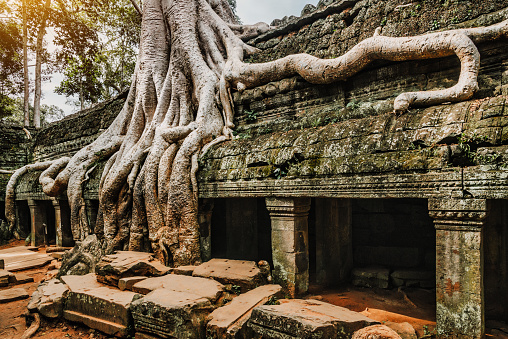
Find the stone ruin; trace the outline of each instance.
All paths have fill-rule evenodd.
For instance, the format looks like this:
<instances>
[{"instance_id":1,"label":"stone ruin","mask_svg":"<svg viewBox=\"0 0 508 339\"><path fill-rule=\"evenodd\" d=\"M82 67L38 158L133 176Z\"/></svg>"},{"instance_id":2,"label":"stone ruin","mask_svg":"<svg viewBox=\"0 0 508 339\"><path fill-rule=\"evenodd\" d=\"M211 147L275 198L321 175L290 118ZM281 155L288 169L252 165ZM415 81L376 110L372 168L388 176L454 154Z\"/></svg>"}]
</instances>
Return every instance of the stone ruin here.
<instances>
[{"instance_id":1,"label":"stone ruin","mask_svg":"<svg viewBox=\"0 0 508 339\"><path fill-rule=\"evenodd\" d=\"M199 180L201 249L203 261L220 258L270 262L274 281L291 297L306 294L310 282L325 286L352 283L359 286L388 288L408 286L435 289L437 330L440 336L479 338L484 335L486 319L507 321L508 317L508 119L508 38L503 38L477 45L481 56L478 90L472 99L462 102L415 108L403 114L393 114L393 99L403 91L439 89L452 86L457 80L461 65L455 57L394 63L379 60L348 80L328 85L314 85L295 77L234 94L236 139L214 146L200 159ZM401 1L344 0L340 1L320 1L319 7L306 6L301 18L288 18L274 22L278 27L251 40L261 51L252 57L251 62L269 61L302 51L324 59L339 56L381 27L385 36L419 35L438 30L486 26L508 19L508 1ZM125 95L69 117L32 134L31 140L21 128L0 125L0 169L12 170L28 163L70 155L97 137L112 121L125 100ZM69 208L65 196L55 199L43 195L35 172L23 177L16 189L17 233L30 237L32 247L45 243L72 247L75 243L70 227ZM90 225L94 225L98 206L97 190L103 164L98 164L85 185L84 197ZM268 305L256 309L252 317L252 327L264 328L272 306ZM146 303L155 302L147 292L144 303L133 301L132 315L136 321L147 315ZM219 304L210 296L195 300L197 307L210 310ZM165 338L173 335L156 329L168 326L145 324L145 331ZM9 174L0 174L0 197L2 201ZM81 293L79 287L72 287L72 276L63 276L70 293ZM4 205L0 203L0 218L4 219ZM308 307L288 304L285 309ZM194 321L204 321L201 313Z\"/></svg>"}]
</instances>

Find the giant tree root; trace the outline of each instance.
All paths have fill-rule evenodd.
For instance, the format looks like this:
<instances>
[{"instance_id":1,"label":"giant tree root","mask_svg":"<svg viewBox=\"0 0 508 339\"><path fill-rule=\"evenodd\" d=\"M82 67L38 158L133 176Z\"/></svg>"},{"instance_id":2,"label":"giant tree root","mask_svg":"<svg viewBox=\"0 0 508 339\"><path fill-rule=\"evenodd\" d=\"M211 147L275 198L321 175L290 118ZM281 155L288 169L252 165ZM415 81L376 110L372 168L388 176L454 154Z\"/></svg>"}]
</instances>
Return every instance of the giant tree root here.
<instances>
[{"instance_id":1,"label":"giant tree root","mask_svg":"<svg viewBox=\"0 0 508 339\"><path fill-rule=\"evenodd\" d=\"M186 265L200 262L199 231L197 216L198 198L196 174L199 156L216 144L232 137L234 109L231 90L240 91L298 74L311 83L324 84L349 78L374 60L381 59L396 61L437 58L456 54L462 64L458 83L451 88L435 91L402 93L395 100L394 109L401 112L413 105L430 105L450 101L458 101L470 98L478 88L477 79L480 55L474 43L507 35L508 21L487 27L434 33L420 36L396 38L381 36L378 29L375 36L363 41L339 58L323 60L306 54L291 55L275 61L259 64L243 63L244 57L258 50L248 45L237 35L249 36L268 28L262 25L243 27L238 24L226 0L145 0L143 4L143 16L139 56L129 95L123 109L109 128L95 141L81 150L65 164L65 160L57 162L41 175L40 181L46 194L56 196L67 190L71 211L71 224L74 240L83 240L88 234L82 194L82 185L98 161L106 161L99 187L99 213L95 233L107 243L106 253L119 249L142 250L152 249L160 260L169 265ZM13 222L13 188L17 179L13 179L6 202L10 214L9 221Z\"/></svg>"}]
</instances>

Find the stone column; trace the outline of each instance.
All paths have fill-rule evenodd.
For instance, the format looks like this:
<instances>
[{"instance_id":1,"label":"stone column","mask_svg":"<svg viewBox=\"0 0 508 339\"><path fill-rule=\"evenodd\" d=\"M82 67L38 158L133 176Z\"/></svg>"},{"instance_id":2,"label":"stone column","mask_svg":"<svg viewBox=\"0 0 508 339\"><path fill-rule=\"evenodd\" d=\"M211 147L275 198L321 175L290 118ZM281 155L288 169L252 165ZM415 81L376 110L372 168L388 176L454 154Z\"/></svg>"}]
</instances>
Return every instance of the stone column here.
<instances>
[{"instance_id":1,"label":"stone column","mask_svg":"<svg viewBox=\"0 0 508 339\"><path fill-rule=\"evenodd\" d=\"M214 201L211 199L200 199L198 205L198 222L200 230L200 240L201 254L201 258L204 262L208 261L212 258L211 245L211 226L212 214L214 205Z\"/></svg>"},{"instance_id":2,"label":"stone column","mask_svg":"<svg viewBox=\"0 0 508 339\"><path fill-rule=\"evenodd\" d=\"M442 198L442 199L429 199L429 214L434 220L436 231L436 312L437 330L440 337L482 338L484 334L484 312L485 306L483 284L483 228L488 210L487 200L477 199L460 199Z\"/></svg>"},{"instance_id":3,"label":"stone column","mask_svg":"<svg viewBox=\"0 0 508 339\"><path fill-rule=\"evenodd\" d=\"M308 233L308 214L310 207L310 198L266 198L266 202L267 208L270 214L272 233L272 252L274 268L273 273L275 282L283 286L289 295L293 297L307 292L309 283Z\"/></svg>"},{"instance_id":4,"label":"stone column","mask_svg":"<svg viewBox=\"0 0 508 339\"><path fill-rule=\"evenodd\" d=\"M31 230L31 246L38 246L44 244L45 234L45 228L44 224L46 223L46 212L39 202L34 200L29 199L27 202L30 210ZM46 227L50 227L47 224Z\"/></svg>"},{"instance_id":5,"label":"stone column","mask_svg":"<svg viewBox=\"0 0 508 339\"><path fill-rule=\"evenodd\" d=\"M55 210L55 220L56 240L56 246L58 247L62 247L63 245L62 223L61 209L59 201L53 197L52 202L53 206Z\"/></svg>"},{"instance_id":6,"label":"stone column","mask_svg":"<svg viewBox=\"0 0 508 339\"><path fill-rule=\"evenodd\" d=\"M353 264L352 233L352 208L350 199L333 199L329 198L323 199L318 198L315 205L316 207L316 282L321 285L330 286L336 285L349 279Z\"/></svg>"}]
</instances>

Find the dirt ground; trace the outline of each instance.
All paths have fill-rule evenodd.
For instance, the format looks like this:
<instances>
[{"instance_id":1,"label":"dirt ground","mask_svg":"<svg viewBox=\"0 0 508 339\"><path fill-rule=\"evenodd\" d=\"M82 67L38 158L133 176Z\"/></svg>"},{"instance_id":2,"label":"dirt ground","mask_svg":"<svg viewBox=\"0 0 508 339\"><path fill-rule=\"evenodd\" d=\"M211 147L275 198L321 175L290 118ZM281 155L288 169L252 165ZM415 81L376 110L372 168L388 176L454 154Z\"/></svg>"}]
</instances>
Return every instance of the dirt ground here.
<instances>
[{"instance_id":1,"label":"dirt ground","mask_svg":"<svg viewBox=\"0 0 508 339\"><path fill-rule=\"evenodd\" d=\"M360 312L369 317L382 323L391 322L398 323L407 322L415 329L419 338L424 337L428 338L435 337L435 291L411 288L402 290L392 289L393 290L361 288L349 286L335 289L324 289L318 286L311 285L309 294L306 298L316 299L347 308L353 311ZM20 339L31 321L30 317L25 317L28 313L27 306L29 299L0 304L0 339ZM62 320L51 320L41 318L41 326L32 338L45 338L49 339L64 338L93 338L104 339L109 337L99 332L80 325ZM39 283L43 280L47 273L49 264L45 266L35 269L19 272L34 277L34 282L15 286L26 289L30 294L35 291ZM24 245L24 241L12 241L8 244L0 246L0 249ZM508 338L497 335L487 335L488 338ZM39 251L44 254L45 248L41 247ZM1 291L9 287L0 287Z\"/></svg>"}]
</instances>

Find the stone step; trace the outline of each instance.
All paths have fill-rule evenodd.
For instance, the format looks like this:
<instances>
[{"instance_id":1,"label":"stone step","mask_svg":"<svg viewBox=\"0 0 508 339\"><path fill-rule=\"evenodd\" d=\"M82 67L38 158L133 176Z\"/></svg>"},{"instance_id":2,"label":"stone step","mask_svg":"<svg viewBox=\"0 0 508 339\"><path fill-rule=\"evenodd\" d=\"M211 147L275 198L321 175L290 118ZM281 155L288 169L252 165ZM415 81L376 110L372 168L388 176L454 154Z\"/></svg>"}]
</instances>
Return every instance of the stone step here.
<instances>
[{"instance_id":1,"label":"stone step","mask_svg":"<svg viewBox=\"0 0 508 339\"><path fill-rule=\"evenodd\" d=\"M347 309L316 300L309 300L293 299L291 300L280 300L280 305L270 305L258 306L253 311L248 326L255 334L264 338L321 338L336 339L346 337L350 337L356 331L367 326L379 323L360 314Z\"/></svg>"},{"instance_id":2,"label":"stone step","mask_svg":"<svg viewBox=\"0 0 508 339\"><path fill-rule=\"evenodd\" d=\"M8 284L12 284L16 283L16 279L14 274L6 270L2 270L4 269L0 270L0 287L4 287L10 285Z\"/></svg>"},{"instance_id":3,"label":"stone step","mask_svg":"<svg viewBox=\"0 0 508 339\"><path fill-rule=\"evenodd\" d=\"M170 274L160 277L152 278L148 278L142 281L135 283L132 288L132 291L137 293L146 294L158 289L165 289L177 292L183 292L208 299L214 304L222 294L225 288L221 283L210 279L180 275Z\"/></svg>"},{"instance_id":4,"label":"stone step","mask_svg":"<svg viewBox=\"0 0 508 339\"><path fill-rule=\"evenodd\" d=\"M125 251L117 251L116 253L109 255L103 256L97 265L95 269L98 281L116 287L121 278L137 276L142 276L155 277L164 275L170 273L172 269L162 264L154 258L152 254L143 252Z\"/></svg>"},{"instance_id":5,"label":"stone step","mask_svg":"<svg viewBox=\"0 0 508 339\"><path fill-rule=\"evenodd\" d=\"M211 259L211 260L196 267L193 272L193 276L197 277L210 278L225 284L240 286L243 293L258 286L266 284L266 277L258 267L255 262L249 261L222 259Z\"/></svg>"},{"instance_id":6,"label":"stone step","mask_svg":"<svg viewBox=\"0 0 508 339\"><path fill-rule=\"evenodd\" d=\"M11 272L13 272L35 268L43 266L49 263L54 258L44 253L37 253L38 248L33 248L22 246L10 248L8 249L0 250L0 259L3 259L5 263L5 269Z\"/></svg>"},{"instance_id":7,"label":"stone step","mask_svg":"<svg viewBox=\"0 0 508 339\"><path fill-rule=\"evenodd\" d=\"M96 280L95 273L82 276L63 276L62 279L67 285L69 289L66 300L64 311L72 311L83 315L106 320L119 325L127 327L131 324L131 319L129 307L136 294L130 291L121 291L118 289L103 285Z\"/></svg>"},{"instance_id":8,"label":"stone step","mask_svg":"<svg viewBox=\"0 0 508 339\"><path fill-rule=\"evenodd\" d=\"M215 338L236 338L243 330L244 326L249 319L253 309L258 306L265 304L271 298L279 295L282 291L282 287L278 285L264 285L236 297L226 305L215 310L208 316L207 330L207 334L211 335Z\"/></svg>"},{"instance_id":9,"label":"stone step","mask_svg":"<svg viewBox=\"0 0 508 339\"><path fill-rule=\"evenodd\" d=\"M89 327L100 331L109 335L120 337L125 337L129 334L128 327L120 324L99 318L73 311L69 310L64 310L64 318L70 321L79 322Z\"/></svg>"},{"instance_id":10,"label":"stone step","mask_svg":"<svg viewBox=\"0 0 508 339\"><path fill-rule=\"evenodd\" d=\"M134 322L135 331L152 335L156 335L165 338L205 338L205 324L206 316L215 308L208 298L187 292L175 291L164 288L159 288L132 303L130 308Z\"/></svg>"},{"instance_id":11,"label":"stone step","mask_svg":"<svg viewBox=\"0 0 508 339\"><path fill-rule=\"evenodd\" d=\"M14 277L15 275L16 284L23 284L27 283L34 282L34 278L25 274L15 274Z\"/></svg>"},{"instance_id":12,"label":"stone step","mask_svg":"<svg viewBox=\"0 0 508 339\"><path fill-rule=\"evenodd\" d=\"M8 289L0 291L0 304L4 303L8 303L14 301L25 299L26 299L30 296L29 295L25 289L19 288L10 288L12 289Z\"/></svg>"}]
</instances>

